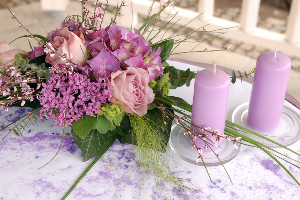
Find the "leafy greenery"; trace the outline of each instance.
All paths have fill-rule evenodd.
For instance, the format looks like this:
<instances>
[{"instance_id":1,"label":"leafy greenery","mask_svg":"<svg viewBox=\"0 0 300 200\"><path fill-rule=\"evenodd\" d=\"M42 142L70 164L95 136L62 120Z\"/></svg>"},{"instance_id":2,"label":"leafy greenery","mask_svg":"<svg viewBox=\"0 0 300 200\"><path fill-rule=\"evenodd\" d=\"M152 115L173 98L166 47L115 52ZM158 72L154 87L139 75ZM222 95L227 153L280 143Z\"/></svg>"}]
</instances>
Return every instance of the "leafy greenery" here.
<instances>
[{"instance_id":1,"label":"leafy greenery","mask_svg":"<svg viewBox=\"0 0 300 200\"><path fill-rule=\"evenodd\" d=\"M45 77L48 81L51 76L51 74L48 68L47 68L45 63L38 65L34 63L29 63L29 60L27 59L22 59L21 55L20 54L16 54L14 58L15 58L15 63L14 61L13 65L16 69L20 67L21 68L25 71L31 70L30 71L36 72L37 76L37 77L41 78Z\"/></svg>"},{"instance_id":2,"label":"leafy greenery","mask_svg":"<svg viewBox=\"0 0 300 200\"><path fill-rule=\"evenodd\" d=\"M156 99L170 105L179 107L180 108L187 111L192 112L192 106L182 99L178 97L170 96L167 96L163 97L156 97Z\"/></svg>"},{"instance_id":3,"label":"leafy greenery","mask_svg":"<svg viewBox=\"0 0 300 200\"><path fill-rule=\"evenodd\" d=\"M169 57L174 44L174 40L172 39L168 40L167 40L153 45L152 48L154 52L158 47L161 47L161 54L160 52L161 61L162 63L166 61Z\"/></svg>"},{"instance_id":4,"label":"leafy greenery","mask_svg":"<svg viewBox=\"0 0 300 200\"><path fill-rule=\"evenodd\" d=\"M125 115L125 113L120 107L116 105L111 103L108 103L98 108L102 111L97 115L103 115L115 126L120 126L120 124L122 120Z\"/></svg>"},{"instance_id":5,"label":"leafy greenery","mask_svg":"<svg viewBox=\"0 0 300 200\"><path fill-rule=\"evenodd\" d=\"M72 135L76 143L81 150L83 155L83 160L84 162L100 154L104 154L107 150L113 143L117 137L116 133L114 132L109 132L106 134L101 134L98 130L94 129L95 130L90 131L87 136L83 139L81 138L76 134L72 131Z\"/></svg>"},{"instance_id":6,"label":"leafy greenery","mask_svg":"<svg viewBox=\"0 0 300 200\"><path fill-rule=\"evenodd\" d=\"M115 127L110 120L109 121L105 115L99 115L98 117L97 115L97 120L93 128L93 129L97 129L100 133L104 134L107 133L107 132L115 129Z\"/></svg>"},{"instance_id":7,"label":"leafy greenery","mask_svg":"<svg viewBox=\"0 0 300 200\"><path fill-rule=\"evenodd\" d=\"M83 140L84 140L86 136L87 136L94 126L98 118L87 115L84 115L82 119L72 122L71 129L72 127L73 132Z\"/></svg>"},{"instance_id":8,"label":"leafy greenery","mask_svg":"<svg viewBox=\"0 0 300 200\"><path fill-rule=\"evenodd\" d=\"M185 71L174 68L176 67L170 66L166 66L164 69L164 74L168 73L170 74L170 78L171 84L170 89L175 89L178 87L180 87L186 84L188 87L190 84L190 82L192 78L195 78L196 74L195 72L191 72L190 69L188 69Z\"/></svg>"},{"instance_id":9,"label":"leafy greenery","mask_svg":"<svg viewBox=\"0 0 300 200\"><path fill-rule=\"evenodd\" d=\"M248 75L250 75L254 73L255 72L255 68L252 69L252 70L247 73L246 70L243 75L238 69L238 75L235 74L237 73L233 70L230 79L231 77L231 82L234 84L235 83L237 78L240 78L242 83L242 78L244 77L248 78Z\"/></svg>"},{"instance_id":10,"label":"leafy greenery","mask_svg":"<svg viewBox=\"0 0 300 200\"><path fill-rule=\"evenodd\" d=\"M228 135L235 137L240 137L243 139L242 140L254 145L260 149L265 153L268 155L284 169L295 181L300 187L300 184L284 165L278 160L268 151L265 149L269 149L269 150L281 155L287 157L287 156L273 149L268 147L265 145L261 143L256 141L257 140L252 139L241 133L240 134L240 130L246 131L257 136L267 140L284 148L296 154L296 155L300 155L299 154L290 149L279 144L265 137L250 130L240 126L234 123L227 121L227 124L225 128L225 133ZM296 165L289 162L283 159L285 161L293 165L298 168L300 168ZM293 160L295 161L299 163L299 161ZM230 126L227 125L229 124Z\"/></svg>"},{"instance_id":11,"label":"leafy greenery","mask_svg":"<svg viewBox=\"0 0 300 200\"><path fill-rule=\"evenodd\" d=\"M171 84L169 81L169 73L166 73L165 75L160 78L161 77L157 77L149 83L149 86L152 88L155 95L156 96L165 96L169 94L169 91Z\"/></svg>"},{"instance_id":12,"label":"leafy greenery","mask_svg":"<svg viewBox=\"0 0 300 200\"><path fill-rule=\"evenodd\" d=\"M35 34L31 36L34 37L41 39L43 42L50 42L48 39L43 36ZM10 44L15 41L21 38L27 37L31 37L28 35L25 35L21 36L15 39L8 44Z\"/></svg>"}]
</instances>

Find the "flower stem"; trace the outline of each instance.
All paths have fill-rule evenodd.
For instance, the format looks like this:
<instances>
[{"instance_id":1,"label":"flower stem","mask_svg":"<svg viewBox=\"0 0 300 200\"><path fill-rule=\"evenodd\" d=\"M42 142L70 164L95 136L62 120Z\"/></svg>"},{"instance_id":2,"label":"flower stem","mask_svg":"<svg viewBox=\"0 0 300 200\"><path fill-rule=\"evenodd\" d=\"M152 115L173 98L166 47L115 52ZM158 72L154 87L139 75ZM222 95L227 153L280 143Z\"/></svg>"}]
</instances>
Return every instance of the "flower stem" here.
<instances>
[{"instance_id":1,"label":"flower stem","mask_svg":"<svg viewBox=\"0 0 300 200\"><path fill-rule=\"evenodd\" d=\"M81 180L93 166L102 156L110 147L114 142L117 138L117 136L115 136L107 146L103 152L104 153L100 153L92 162L87 168L80 176L77 180L64 196L62 199L63 200L67 198L68 196L73 190Z\"/></svg>"}]
</instances>

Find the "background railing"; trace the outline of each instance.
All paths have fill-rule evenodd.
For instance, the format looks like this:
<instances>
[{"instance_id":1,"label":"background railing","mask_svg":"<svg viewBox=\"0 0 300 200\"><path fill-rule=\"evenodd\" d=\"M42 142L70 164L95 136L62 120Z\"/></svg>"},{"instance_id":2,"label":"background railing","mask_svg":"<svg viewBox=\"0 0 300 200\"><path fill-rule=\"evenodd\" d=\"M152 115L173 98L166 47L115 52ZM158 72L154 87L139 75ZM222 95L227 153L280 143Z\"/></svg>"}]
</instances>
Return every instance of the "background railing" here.
<instances>
[{"instance_id":1,"label":"background railing","mask_svg":"<svg viewBox=\"0 0 300 200\"><path fill-rule=\"evenodd\" d=\"M205 25L209 23L210 25L206 28L210 30L221 29L231 27L226 34L223 34L222 37L232 39L251 44L256 45L270 49L277 49L290 56L300 56L300 0L293 0L291 6L286 31L283 33L279 33L257 27L257 22L259 14L260 4L260 0L242 0L240 23L220 18L213 16L214 12L215 0L198 0L198 8L197 12L175 6L168 8L179 12L174 19L174 21L180 19L177 24L184 26L192 19L201 14L198 18L187 25L188 28L194 29ZM138 15L147 16L149 8L152 4L152 0L126 0L127 7L123 7L121 12L125 15L120 18L121 25L128 27L136 27L138 24ZM152 12L157 12L161 9L161 5L165 4L167 0L161 0L159 1L155 1L153 5ZM111 6L116 6L121 0L109 0L108 3ZM55 1L62 1L60 0L40 0L42 1L52 2L51 5ZM104 4L107 1L102 0ZM65 3L68 0L64 0Z\"/></svg>"}]
</instances>

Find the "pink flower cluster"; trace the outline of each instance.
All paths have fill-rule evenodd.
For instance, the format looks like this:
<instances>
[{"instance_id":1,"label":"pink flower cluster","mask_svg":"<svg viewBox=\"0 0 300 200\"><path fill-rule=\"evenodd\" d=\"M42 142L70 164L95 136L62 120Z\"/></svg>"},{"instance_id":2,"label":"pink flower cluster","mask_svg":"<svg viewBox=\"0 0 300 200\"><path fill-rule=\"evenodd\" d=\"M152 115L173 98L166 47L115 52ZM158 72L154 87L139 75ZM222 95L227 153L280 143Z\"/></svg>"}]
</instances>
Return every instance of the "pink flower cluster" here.
<instances>
[{"instance_id":1,"label":"pink flower cluster","mask_svg":"<svg viewBox=\"0 0 300 200\"><path fill-rule=\"evenodd\" d=\"M56 126L63 126L65 121L65 126L70 126L72 122L81 119L84 114L92 116L100 112L98 105L107 103L110 99L112 97L112 93L109 82L107 78L98 78L94 83L85 75L80 74L76 73L61 75L52 72L52 77L45 83L43 83L40 98L39 96L40 103L43 107L40 111L40 117L45 116L46 118L50 118L55 119Z\"/></svg>"},{"instance_id":2,"label":"pink flower cluster","mask_svg":"<svg viewBox=\"0 0 300 200\"><path fill-rule=\"evenodd\" d=\"M106 77L110 76L112 72L117 72L118 70L122 70L127 69L127 67L141 68L147 71L149 76L149 81L152 81L154 78L163 74L160 55L161 51L160 46L156 51L152 51L151 44L147 41L141 36L139 31L135 29L135 33L130 32L130 31L123 27L117 26L116 24L113 24L105 29L101 29L97 31L91 33L86 36L86 41L88 49L90 49L93 59L86 61L91 67L93 69L94 73L101 77Z\"/></svg>"}]
</instances>

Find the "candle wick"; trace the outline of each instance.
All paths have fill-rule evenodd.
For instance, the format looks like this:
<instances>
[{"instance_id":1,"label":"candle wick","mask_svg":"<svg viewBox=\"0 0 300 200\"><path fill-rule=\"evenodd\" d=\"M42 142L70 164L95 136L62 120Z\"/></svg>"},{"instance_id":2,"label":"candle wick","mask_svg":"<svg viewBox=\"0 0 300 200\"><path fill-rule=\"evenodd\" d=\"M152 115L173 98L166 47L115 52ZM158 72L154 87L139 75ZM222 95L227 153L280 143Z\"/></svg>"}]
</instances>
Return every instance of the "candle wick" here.
<instances>
[{"instance_id":1,"label":"candle wick","mask_svg":"<svg viewBox=\"0 0 300 200\"><path fill-rule=\"evenodd\" d=\"M214 75L216 72L216 65L214 61Z\"/></svg>"},{"instance_id":2,"label":"candle wick","mask_svg":"<svg viewBox=\"0 0 300 200\"><path fill-rule=\"evenodd\" d=\"M277 51L277 47L276 49L274 58L275 57L276 58Z\"/></svg>"}]
</instances>

